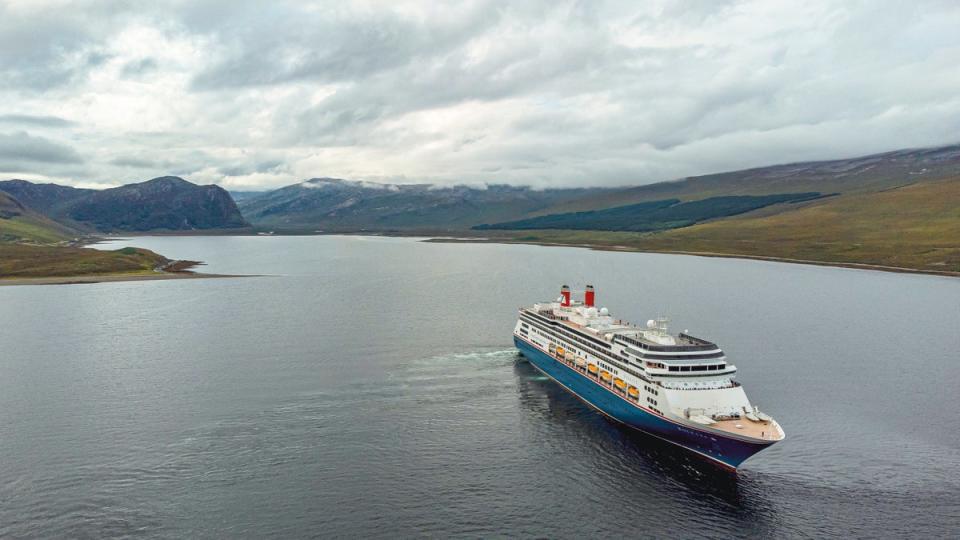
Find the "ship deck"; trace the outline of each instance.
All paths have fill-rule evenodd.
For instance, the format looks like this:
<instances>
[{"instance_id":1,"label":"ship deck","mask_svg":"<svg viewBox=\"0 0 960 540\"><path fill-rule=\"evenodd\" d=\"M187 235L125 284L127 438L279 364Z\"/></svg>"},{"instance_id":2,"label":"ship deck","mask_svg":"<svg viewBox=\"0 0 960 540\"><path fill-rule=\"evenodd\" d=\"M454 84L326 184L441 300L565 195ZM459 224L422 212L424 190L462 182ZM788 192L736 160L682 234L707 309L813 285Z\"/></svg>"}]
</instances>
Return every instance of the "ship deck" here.
<instances>
[{"instance_id":1,"label":"ship deck","mask_svg":"<svg viewBox=\"0 0 960 540\"><path fill-rule=\"evenodd\" d=\"M604 341L611 342L613 337L617 335L625 335L632 338L653 346L661 345L643 337L642 333L645 329L623 320L615 320L611 326L603 328L601 332L588 325L582 325L569 320L558 318L554 320L568 327L581 332L585 331ZM675 346L686 347L690 347L702 345L707 342L684 335L673 336L676 341Z\"/></svg>"},{"instance_id":2,"label":"ship deck","mask_svg":"<svg viewBox=\"0 0 960 540\"><path fill-rule=\"evenodd\" d=\"M741 435L763 440L776 441L781 439L778 429L770 422L756 422L745 419L735 420L726 420L718 421L707 427L733 434Z\"/></svg>"}]
</instances>

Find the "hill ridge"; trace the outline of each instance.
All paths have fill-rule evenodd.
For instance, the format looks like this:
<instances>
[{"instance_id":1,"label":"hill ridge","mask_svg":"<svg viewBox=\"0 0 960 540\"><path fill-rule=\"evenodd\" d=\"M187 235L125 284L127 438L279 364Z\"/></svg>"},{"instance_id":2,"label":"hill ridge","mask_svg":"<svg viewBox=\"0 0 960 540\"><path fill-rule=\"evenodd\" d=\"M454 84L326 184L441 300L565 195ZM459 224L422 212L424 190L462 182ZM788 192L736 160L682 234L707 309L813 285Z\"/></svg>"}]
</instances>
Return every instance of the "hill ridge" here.
<instances>
[{"instance_id":1,"label":"hill ridge","mask_svg":"<svg viewBox=\"0 0 960 540\"><path fill-rule=\"evenodd\" d=\"M31 209L65 226L94 232L180 230L236 229L249 227L232 198L222 187L214 185L198 185L177 176L161 176L141 182L100 190L83 189L49 183L44 184L15 179L0 182L0 190L10 194Z\"/></svg>"}]
</instances>

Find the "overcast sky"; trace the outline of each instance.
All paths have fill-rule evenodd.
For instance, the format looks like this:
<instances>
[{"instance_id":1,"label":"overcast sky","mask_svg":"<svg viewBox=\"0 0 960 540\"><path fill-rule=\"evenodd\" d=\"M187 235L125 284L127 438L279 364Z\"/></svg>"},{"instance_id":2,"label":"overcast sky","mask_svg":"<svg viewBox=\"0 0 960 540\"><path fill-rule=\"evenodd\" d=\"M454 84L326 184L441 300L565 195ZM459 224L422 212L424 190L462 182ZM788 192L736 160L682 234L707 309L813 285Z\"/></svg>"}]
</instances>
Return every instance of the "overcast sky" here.
<instances>
[{"instance_id":1,"label":"overcast sky","mask_svg":"<svg viewBox=\"0 0 960 540\"><path fill-rule=\"evenodd\" d=\"M389 182L504 183L544 186L627 185L782 162L852 156L893 149L960 142L960 2L851 1L729 2L714 1L638 2L482 1L443 6L436 2L362 2L204 1L157 2L0 0L0 178L16 177L94 187L116 185L171 174L232 189L264 189L322 176Z\"/></svg>"}]
</instances>

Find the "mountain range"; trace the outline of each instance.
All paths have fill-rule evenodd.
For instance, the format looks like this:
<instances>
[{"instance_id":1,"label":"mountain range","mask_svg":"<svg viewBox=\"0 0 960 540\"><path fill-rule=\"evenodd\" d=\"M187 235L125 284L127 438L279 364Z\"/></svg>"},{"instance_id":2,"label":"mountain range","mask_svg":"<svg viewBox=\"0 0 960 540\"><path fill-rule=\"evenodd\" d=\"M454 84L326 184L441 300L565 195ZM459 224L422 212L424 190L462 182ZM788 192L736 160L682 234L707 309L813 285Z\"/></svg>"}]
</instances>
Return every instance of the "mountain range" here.
<instances>
[{"instance_id":1,"label":"mountain range","mask_svg":"<svg viewBox=\"0 0 960 540\"><path fill-rule=\"evenodd\" d=\"M692 177L642 186L618 188L538 189L500 185L481 187L383 184L330 178L316 178L260 194L244 192L237 204L245 217L257 228L288 232L341 231L465 231L478 226L488 229L501 228L499 224L547 216L611 209L641 203L674 199L684 202L731 196L781 196L800 193L842 195L877 192L919 182L927 182L960 175L960 144L938 148L904 150L848 159L780 165ZM794 209L789 205L773 205L775 210ZM677 223L686 226L692 223L682 220ZM572 229L590 228L578 225Z\"/></svg>"},{"instance_id":2,"label":"mountain range","mask_svg":"<svg viewBox=\"0 0 960 540\"><path fill-rule=\"evenodd\" d=\"M238 203L244 216L258 227L286 231L316 231L467 230L480 223L513 219L604 191L596 188L535 190L527 187L496 185L482 187L384 184L329 178L316 178L268 192L242 198Z\"/></svg>"},{"instance_id":3,"label":"mountain range","mask_svg":"<svg viewBox=\"0 0 960 540\"><path fill-rule=\"evenodd\" d=\"M85 234L164 231L258 230L282 233L365 232L482 236L504 241L583 244L647 250L749 255L960 271L960 144L935 148L903 150L848 159L769 166L631 187L607 188L539 189L504 185L470 186L399 185L318 177L267 192L238 192L235 197L216 185L199 186L177 177L163 177L102 191L16 180L0 181L0 241L50 243Z\"/></svg>"},{"instance_id":4,"label":"mountain range","mask_svg":"<svg viewBox=\"0 0 960 540\"><path fill-rule=\"evenodd\" d=\"M497 241L593 246L619 249L752 257L960 274L960 144L935 148L909 149L847 159L786 164L692 177L636 187L538 190L511 186L465 187L405 186L320 178L257 195L248 193L238 204L254 227L282 232L343 231L371 231L472 236Z\"/></svg>"}]
</instances>

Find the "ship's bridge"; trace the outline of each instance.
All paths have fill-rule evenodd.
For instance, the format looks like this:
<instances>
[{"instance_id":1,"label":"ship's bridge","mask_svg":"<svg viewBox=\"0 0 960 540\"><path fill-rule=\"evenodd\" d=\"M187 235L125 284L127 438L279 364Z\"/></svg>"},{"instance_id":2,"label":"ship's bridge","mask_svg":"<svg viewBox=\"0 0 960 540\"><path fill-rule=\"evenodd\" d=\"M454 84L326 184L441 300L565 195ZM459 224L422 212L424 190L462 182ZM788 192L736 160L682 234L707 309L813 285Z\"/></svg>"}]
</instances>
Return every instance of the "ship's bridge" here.
<instances>
[{"instance_id":1,"label":"ship's bridge","mask_svg":"<svg viewBox=\"0 0 960 540\"><path fill-rule=\"evenodd\" d=\"M613 342L621 345L620 353L635 362L643 365L649 375L677 377L732 376L736 370L734 366L727 364L723 351L714 343L683 333L672 335L667 332L667 320L663 317L648 322L646 330L637 329L633 332L621 332L613 335Z\"/></svg>"}]
</instances>

